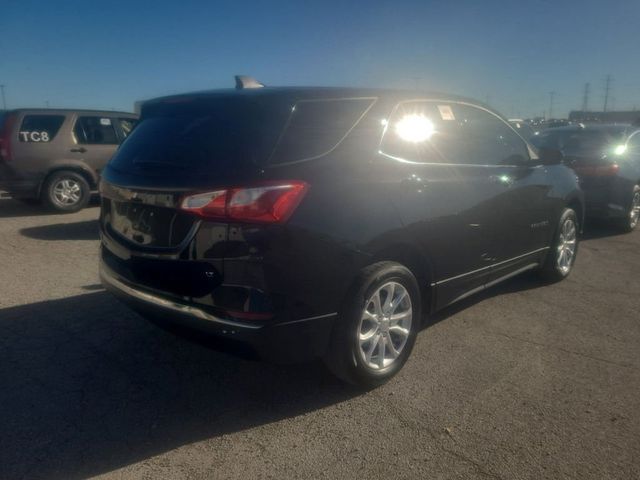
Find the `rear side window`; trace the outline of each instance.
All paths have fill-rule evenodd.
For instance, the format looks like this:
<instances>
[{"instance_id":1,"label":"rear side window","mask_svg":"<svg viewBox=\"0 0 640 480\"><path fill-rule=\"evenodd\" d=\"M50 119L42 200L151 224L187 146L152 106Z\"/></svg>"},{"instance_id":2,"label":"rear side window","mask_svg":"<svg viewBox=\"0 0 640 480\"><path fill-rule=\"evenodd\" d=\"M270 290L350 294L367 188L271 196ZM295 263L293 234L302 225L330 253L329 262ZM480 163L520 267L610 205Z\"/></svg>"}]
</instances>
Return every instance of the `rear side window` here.
<instances>
[{"instance_id":1,"label":"rear side window","mask_svg":"<svg viewBox=\"0 0 640 480\"><path fill-rule=\"evenodd\" d=\"M123 134L124 138L128 137L129 135L133 130L137 122L135 119L131 118L120 118L118 119L120 126L121 130Z\"/></svg>"},{"instance_id":2,"label":"rear side window","mask_svg":"<svg viewBox=\"0 0 640 480\"><path fill-rule=\"evenodd\" d=\"M22 123L18 132L18 137L20 142L33 143L46 143L53 140L64 122L65 116L61 115L26 115L23 119Z\"/></svg>"},{"instance_id":3,"label":"rear side window","mask_svg":"<svg viewBox=\"0 0 640 480\"><path fill-rule=\"evenodd\" d=\"M505 122L498 117L483 109L469 105L441 102L428 102L405 102L398 105L389 119L380 147L382 153L403 160L421 163L439 163L473 165L517 165L529 160L528 148L520 136Z\"/></svg>"},{"instance_id":4,"label":"rear side window","mask_svg":"<svg viewBox=\"0 0 640 480\"><path fill-rule=\"evenodd\" d=\"M77 143L82 144L119 144L113 123L113 119L109 117L91 116L82 116L77 119L74 129L74 133Z\"/></svg>"},{"instance_id":5,"label":"rear side window","mask_svg":"<svg viewBox=\"0 0 640 480\"><path fill-rule=\"evenodd\" d=\"M335 149L357 124L374 102L375 98L357 98L349 99L302 100L297 102L292 109L290 117L284 130L271 156L270 164L280 164L293 163L316 158L323 156Z\"/></svg>"}]
</instances>

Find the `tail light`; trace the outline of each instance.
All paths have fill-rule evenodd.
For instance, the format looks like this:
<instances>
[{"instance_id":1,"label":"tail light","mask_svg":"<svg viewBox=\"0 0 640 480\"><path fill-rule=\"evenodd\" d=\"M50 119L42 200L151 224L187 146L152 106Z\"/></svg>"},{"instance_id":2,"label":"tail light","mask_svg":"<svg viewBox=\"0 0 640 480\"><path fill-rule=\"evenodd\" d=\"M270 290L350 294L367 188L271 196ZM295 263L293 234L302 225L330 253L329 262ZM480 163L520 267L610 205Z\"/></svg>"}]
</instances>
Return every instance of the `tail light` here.
<instances>
[{"instance_id":1,"label":"tail light","mask_svg":"<svg viewBox=\"0 0 640 480\"><path fill-rule=\"evenodd\" d=\"M186 196L180 201L180 209L207 219L253 223L283 223L287 221L301 201L308 189L308 184L301 181L280 181L245 187L237 187L229 188Z\"/></svg>"},{"instance_id":2,"label":"tail light","mask_svg":"<svg viewBox=\"0 0 640 480\"><path fill-rule=\"evenodd\" d=\"M8 114L5 118L1 129L0 130L0 158L6 161L11 161L11 135L16 118L16 114Z\"/></svg>"},{"instance_id":3,"label":"tail light","mask_svg":"<svg viewBox=\"0 0 640 480\"><path fill-rule=\"evenodd\" d=\"M614 176L618 174L619 170L619 164L608 164L606 165L590 165L574 166L574 170L579 174L587 176L597 176L601 177L606 176Z\"/></svg>"}]
</instances>

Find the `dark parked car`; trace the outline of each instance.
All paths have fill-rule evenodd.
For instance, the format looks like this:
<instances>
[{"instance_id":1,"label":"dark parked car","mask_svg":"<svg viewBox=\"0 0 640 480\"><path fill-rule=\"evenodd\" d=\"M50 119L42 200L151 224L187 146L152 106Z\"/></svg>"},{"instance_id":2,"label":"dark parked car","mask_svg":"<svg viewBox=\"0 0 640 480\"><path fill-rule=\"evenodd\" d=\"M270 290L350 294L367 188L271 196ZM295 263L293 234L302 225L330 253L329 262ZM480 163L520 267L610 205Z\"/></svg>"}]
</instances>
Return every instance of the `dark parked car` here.
<instances>
[{"instance_id":1,"label":"dark parked car","mask_svg":"<svg viewBox=\"0 0 640 480\"><path fill-rule=\"evenodd\" d=\"M537 269L556 281L570 274L576 255L584 202L573 172L560 163L560 153L539 157L500 115L467 99L410 92L331 88L256 88L177 95L144 103L139 124L104 170L101 185L101 276L104 286L138 311L157 322L177 323L249 346L260 355L280 362L321 357L340 378L363 385L378 385L394 375L407 360L426 315L517 274Z\"/></svg>"},{"instance_id":2,"label":"dark parked car","mask_svg":"<svg viewBox=\"0 0 640 480\"><path fill-rule=\"evenodd\" d=\"M544 130L532 140L536 146L562 150L566 163L576 171L585 194L587 216L614 220L626 231L633 231L638 223L640 211L640 132L637 128L624 125L577 125Z\"/></svg>"},{"instance_id":3,"label":"dark parked car","mask_svg":"<svg viewBox=\"0 0 640 480\"><path fill-rule=\"evenodd\" d=\"M134 128L137 116L129 113L109 111L43 109L19 109L6 112L0 119L0 190L6 190L15 198L27 200L41 200L54 210L65 212L78 211L87 204L92 190L96 190L100 172L122 141Z\"/></svg>"}]
</instances>

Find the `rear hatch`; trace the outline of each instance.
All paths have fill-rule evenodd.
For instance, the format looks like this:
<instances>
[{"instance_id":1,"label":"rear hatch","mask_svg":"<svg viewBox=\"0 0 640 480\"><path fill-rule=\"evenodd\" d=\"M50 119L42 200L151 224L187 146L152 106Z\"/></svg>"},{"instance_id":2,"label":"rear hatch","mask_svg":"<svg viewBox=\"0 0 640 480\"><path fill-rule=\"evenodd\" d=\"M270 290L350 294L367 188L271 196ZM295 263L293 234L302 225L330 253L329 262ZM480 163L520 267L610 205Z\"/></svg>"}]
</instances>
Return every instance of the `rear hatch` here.
<instances>
[{"instance_id":1,"label":"rear hatch","mask_svg":"<svg viewBox=\"0 0 640 480\"><path fill-rule=\"evenodd\" d=\"M606 200L608 196L612 178L618 174L619 168L618 163L625 150L625 127L610 127L612 128L587 129L576 132L564 139L563 150L565 157L565 163L571 167L579 176L582 188L588 191L587 203L598 203Z\"/></svg>"},{"instance_id":2,"label":"rear hatch","mask_svg":"<svg viewBox=\"0 0 640 480\"><path fill-rule=\"evenodd\" d=\"M136 250L179 249L194 232L197 217L177 210L180 199L186 192L208 191L219 187L254 181L259 177L290 112L290 105L262 97L222 95L209 97L187 96L157 101L144 106L140 123L119 149L103 173L103 229Z\"/></svg>"},{"instance_id":3,"label":"rear hatch","mask_svg":"<svg viewBox=\"0 0 640 480\"><path fill-rule=\"evenodd\" d=\"M140 123L123 144L103 172L104 228L138 249L179 249L193 232L196 217L176 210L185 195L228 189L218 200L228 202L230 210L217 216L218 220L234 220L238 223L260 223L283 220L286 211L276 211L259 215L246 204L244 210L240 204L249 196L260 201L253 207L260 208L288 190L294 197L307 189L302 183L286 184L260 184L268 165L298 163L332 153L359 122L374 102L373 98L331 98L329 91L326 98L302 99L276 91L269 94L252 92L188 95L156 100L143 105ZM191 213L211 220L216 206L197 208L203 198L197 198L188 205ZM240 189L247 193L241 200ZM270 213L279 218L270 218Z\"/></svg>"},{"instance_id":4,"label":"rear hatch","mask_svg":"<svg viewBox=\"0 0 640 480\"><path fill-rule=\"evenodd\" d=\"M237 319L270 314L271 294L261 271L266 261L257 239L266 230L261 227L286 222L310 187L302 178L286 178L285 169L278 169L276 180L265 178L268 165L297 163L333 152L359 121L374 102L372 98L300 100L293 95L247 93L172 97L143 105L140 122L103 171L101 186L102 202L103 261L120 276L136 284L223 311ZM251 250L243 232L251 232ZM251 228L234 228L238 223Z\"/></svg>"}]
</instances>

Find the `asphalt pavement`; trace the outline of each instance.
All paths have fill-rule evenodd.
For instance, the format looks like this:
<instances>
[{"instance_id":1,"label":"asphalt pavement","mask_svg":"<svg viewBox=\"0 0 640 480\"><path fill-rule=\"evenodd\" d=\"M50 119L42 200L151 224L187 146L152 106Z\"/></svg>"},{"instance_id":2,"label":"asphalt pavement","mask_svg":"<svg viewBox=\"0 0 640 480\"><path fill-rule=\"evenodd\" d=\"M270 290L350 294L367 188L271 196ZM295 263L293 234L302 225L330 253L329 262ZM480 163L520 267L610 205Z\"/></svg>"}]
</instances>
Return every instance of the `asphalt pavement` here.
<instances>
[{"instance_id":1,"label":"asphalt pavement","mask_svg":"<svg viewBox=\"0 0 640 480\"><path fill-rule=\"evenodd\" d=\"M411 359L397 377L383 387L365 393L339 383L318 363L280 367L237 358L161 330L125 308L101 288L97 275L98 231L96 206L73 215L53 215L11 200L0 200L0 479L150 478L279 479L323 478L510 479L640 479L640 231L624 236L601 225L587 228L572 276L560 284L544 285L533 275L518 277L438 314L419 336Z\"/></svg>"}]
</instances>

